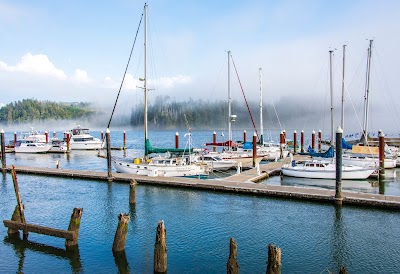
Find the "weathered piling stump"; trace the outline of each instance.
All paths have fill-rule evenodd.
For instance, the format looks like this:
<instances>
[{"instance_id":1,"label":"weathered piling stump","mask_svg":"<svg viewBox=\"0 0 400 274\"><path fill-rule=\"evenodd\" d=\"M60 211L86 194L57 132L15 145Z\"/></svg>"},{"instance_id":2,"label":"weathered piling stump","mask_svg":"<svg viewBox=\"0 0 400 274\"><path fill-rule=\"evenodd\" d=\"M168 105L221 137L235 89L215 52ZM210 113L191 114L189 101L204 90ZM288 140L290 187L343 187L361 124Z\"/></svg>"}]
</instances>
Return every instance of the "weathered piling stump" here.
<instances>
[{"instance_id":1,"label":"weathered piling stump","mask_svg":"<svg viewBox=\"0 0 400 274\"><path fill-rule=\"evenodd\" d=\"M71 240L66 239L65 244L67 250L72 250L78 245L78 241L80 229L80 224L83 211L83 208L74 208L72 213L68 229L68 231L71 231L75 233L74 238L75 239Z\"/></svg>"},{"instance_id":2,"label":"weathered piling stump","mask_svg":"<svg viewBox=\"0 0 400 274\"><path fill-rule=\"evenodd\" d=\"M16 206L11 219L12 221L21 222L21 216L19 207L18 205ZM9 237L14 237L19 236L19 230L8 227L7 233Z\"/></svg>"},{"instance_id":3,"label":"weathered piling stump","mask_svg":"<svg viewBox=\"0 0 400 274\"><path fill-rule=\"evenodd\" d=\"M336 177L335 198L335 203L341 205L343 201L342 194L342 139L343 131L340 126L337 128L336 135Z\"/></svg>"},{"instance_id":4,"label":"weathered piling stump","mask_svg":"<svg viewBox=\"0 0 400 274\"><path fill-rule=\"evenodd\" d=\"M130 183L130 187L129 202L131 204L136 204L136 187L137 183L136 180L132 180Z\"/></svg>"},{"instance_id":5,"label":"weathered piling stump","mask_svg":"<svg viewBox=\"0 0 400 274\"><path fill-rule=\"evenodd\" d=\"M107 176L108 182L112 182L113 178L112 179L112 174L111 157L111 148L110 135L110 131L107 127L106 132L106 138L107 156L107 162L108 172Z\"/></svg>"},{"instance_id":6,"label":"weathered piling stump","mask_svg":"<svg viewBox=\"0 0 400 274\"><path fill-rule=\"evenodd\" d=\"M227 274L238 274L240 269L240 267L237 260L237 245L234 239L235 238L230 238L230 251L228 260L227 265Z\"/></svg>"},{"instance_id":7,"label":"weathered piling stump","mask_svg":"<svg viewBox=\"0 0 400 274\"><path fill-rule=\"evenodd\" d=\"M4 173L8 172L7 171L6 166L6 161L5 144L5 133L3 129L0 131L1 153L2 171Z\"/></svg>"},{"instance_id":8,"label":"weathered piling stump","mask_svg":"<svg viewBox=\"0 0 400 274\"><path fill-rule=\"evenodd\" d=\"M123 251L125 247L128 230L128 226L130 218L129 214L125 213L120 213L118 216L118 224L114 239L112 250L114 253L117 252Z\"/></svg>"},{"instance_id":9,"label":"weathered piling stump","mask_svg":"<svg viewBox=\"0 0 400 274\"><path fill-rule=\"evenodd\" d=\"M157 273L165 273L167 270L167 254L166 235L166 231L163 219L158 223L156 235L156 239L154 251L154 272Z\"/></svg>"},{"instance_id":10,"label":"weathered piling stump","mask_svg":"<svg viewBox=\"0 0 400 274\"><path fill-rule=\"evenodd\" d=\"M17 176L14 164L13 166L12 164L12 171L11 171L14 188L15 193L17 202L17 205L19 209L19 214L20 220L19 220L22 224L26 224L26 222L24 212L24 208L20 195L17 177ZM26 228L23 231L23 238L26 239L28 238L28 232Z\"/></svg>"},{"instance_id":11,"label":"weathered piling stump","mask_svg":"<svg viewBox=\"0 0 400 274\"><path fill-rule=\"evenodd\" d=\"M275 246L276 245L269 244L268 247L268 256L267 269L266 273L269 274L280 274L282 265L281 264L281 250L280 248Z\"/></svg>"},{"instance_id":12,"label":"weathered piling stump","mask_svg":"<svg viewBox=\"0 0 400 274\"><path fill-rule=\"evenodd\" d=\"M175 137L175 148L178 149L179 149L179 134L180 133L176 132Z\"/></svg>"}]
</instances>

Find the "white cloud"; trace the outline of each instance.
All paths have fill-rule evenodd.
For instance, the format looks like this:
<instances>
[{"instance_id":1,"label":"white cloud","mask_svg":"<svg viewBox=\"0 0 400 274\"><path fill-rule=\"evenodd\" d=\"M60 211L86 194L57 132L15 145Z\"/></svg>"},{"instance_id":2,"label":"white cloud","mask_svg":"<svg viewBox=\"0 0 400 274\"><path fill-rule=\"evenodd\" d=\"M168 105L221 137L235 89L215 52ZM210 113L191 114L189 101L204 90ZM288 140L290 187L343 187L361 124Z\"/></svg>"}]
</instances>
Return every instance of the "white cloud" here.
<instances>
[{"instance_id":1,"label":"white cloud","mask_svg":"<svg viewBox=\"0 0 400 274\"><path fill-rule=\"evenodd\" d=\"M79 84L84 83L88 83L92 80L88 77L88 73L84 70L80 69L76 69L74 75L71 77L72 81Z\"/></svg>"},{"instance_id":2,"label":"white cloud","mask_svg":"<svg viewBox=\"0 0 400 274\"><path fill-rule=\"evenodd\" d=\"M174 85L181 84L189 84L193 81L192 80L190 76L178 75L179 76L167 77L162 77L157 81L159 85L160 85L165 88L172 88L176 86Z\"/></svg>"},{"instance_id":3,"label":"white cloud","mask_svg":"<svg viewBox=\"0 0 400 274\"><path fill-rule=\"evenodd\" d=\"M49 76L54 77L61 80L65 80L67 78L64 72L56 67L49 59L46 55L41 54L33 55L30 53L26 53L21 59L19 63L14 66L10 65L0 61L0 69L5 71L12 72L23 72L29 74Z\"/></svg>"}]
</instances>

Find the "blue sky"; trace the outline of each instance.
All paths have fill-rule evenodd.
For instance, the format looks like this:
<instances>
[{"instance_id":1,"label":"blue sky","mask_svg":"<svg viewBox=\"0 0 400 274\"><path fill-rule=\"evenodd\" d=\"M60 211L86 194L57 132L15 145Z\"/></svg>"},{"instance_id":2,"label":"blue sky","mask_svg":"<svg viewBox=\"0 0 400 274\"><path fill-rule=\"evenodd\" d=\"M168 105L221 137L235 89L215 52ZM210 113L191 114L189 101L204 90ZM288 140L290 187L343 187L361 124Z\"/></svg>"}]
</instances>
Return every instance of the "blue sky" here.
<instances>
[{"instance_id":1,"label":"blue sky","mask_svg":"<svg viewBox=\"0 0 400 274\"><path fill-rule=\"evenodd\" d=\"M259 89L258 69L262 66L264 74L264 100L283 100L290 97L311 99L315 97L326 98L326 73L329 49L335 49L335 99L339 104L342 44L348 44L346 70L348 93L353 102L362 101L365 57L369 39L373 38L377 54L373 62L376 66L375 72L383 76L379 83L373 79L371 91L385 89L392 102L400 103L400 96L397 91L400 59L399 53L400 1L377 1L325 1L321 0L287 1L167 1L149 1L149 29L150 43L149 80L154 90L151 96L166 95L177 100L198 99L227 99L226 76L227 49L231 51L248 100L257 101ZM144 1L80 1L76 0L42 1L18 1L0 0L0 79L1 105L26 98L60 101L88 101L111 107L116 97L144 5ZM136 88L136 79L143 76L143 34L140 30L123 93L126 102L142 100L142 91ZM232 69L232 99L241 100L242 96L236 77Z\"/></svg>"}]
</instances>

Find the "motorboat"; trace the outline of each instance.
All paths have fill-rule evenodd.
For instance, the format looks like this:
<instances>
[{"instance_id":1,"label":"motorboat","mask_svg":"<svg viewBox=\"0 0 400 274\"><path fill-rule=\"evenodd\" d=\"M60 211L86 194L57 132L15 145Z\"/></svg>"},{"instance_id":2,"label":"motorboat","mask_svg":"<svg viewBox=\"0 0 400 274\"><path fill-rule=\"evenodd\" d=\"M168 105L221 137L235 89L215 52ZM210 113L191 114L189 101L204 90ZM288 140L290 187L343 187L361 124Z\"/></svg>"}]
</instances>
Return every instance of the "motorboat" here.
<instances>
[{"instance_id":1,"label":"motorboat","mask_svg":"<svg viewBox=\"0 0 400 274\"><path fill-rule=\"evenodd\" d=\"M222 159L219 157L215 155L209 154L203 154L201 155L195 155L192 159L193 162L198 163L204 163L208 165L211 170L218 171L225 171L230 169L233 168L238 165L238 162L234 160Z\"/></svg>"},{"instance_id":2,"label":"motorboat","mask_svg":"<svg viewBox=\"0 0 400 274\"><path fill-rule=\"evenodd\" d=\"M70 149L73 150L93 150L102 149L104 146L104 142L98 138L93 137L89 132L89 128L82 128L78 125L77 127L72 129L70 132L71 133L70 140Z\"/></svg>"},{"instance_id":3,"label":"motorboat","mask_svg":"<svg viewBox=\"0 0 400 274\"><path fill-rule=\"evenodd\" d=\"M17 153L46 153L52 148L51 144L41 142L37 139L24 139L17 141L14 148L16 154Z\"/></svg>"}]
</instances>

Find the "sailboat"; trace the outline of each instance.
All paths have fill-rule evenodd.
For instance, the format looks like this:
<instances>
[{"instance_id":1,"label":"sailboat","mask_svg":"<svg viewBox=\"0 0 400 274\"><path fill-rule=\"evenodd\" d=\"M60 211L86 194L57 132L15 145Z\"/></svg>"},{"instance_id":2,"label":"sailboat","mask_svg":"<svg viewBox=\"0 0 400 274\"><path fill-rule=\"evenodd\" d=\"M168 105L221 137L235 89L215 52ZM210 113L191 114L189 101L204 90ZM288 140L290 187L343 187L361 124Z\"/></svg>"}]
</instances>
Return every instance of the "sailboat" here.
<instances>
[{"instance_id":1,"label":"sailboat","mask_svg":"<svg viewBox=\"0 0 400 274\"><path fill-rule=\"evenodd\" d=\"M301 163L297 163L291 158L291 164L284 164L282 167L282 171L283 175L288 176L304 178L319 179L336 179L336 165L333 156L330 161L326 160L309 160ZM376 169L373 167L363 167L351 165L343 164L342 167L342 179L365 179L372 175L372 174ZM330 54L330 85L331 107L331 141L330 148L333 152L333 139L334 135L333 130L333 93L332 70L332 55L333 51L331 49Z\"/></svg>"},{"instance_id":2,"label":"sailboat","mask_svg":"<svg viewBox=\"0 0 400 274\"><path fill-rule=\"evenodd\" d=\"M144 111L144 140L145 152L143 158L137 158L132 161L128 161L124 159L113 159L112 163L117 172L148 176L157 177L157 176L170 177L187 177L208 176L208 165L201 163L192 163L190 157L176 157L172 158L162 157L149 158L149 154L154 153L174 152L174 149L156 149L151 146L148 136L148 115L147 94L148 90L147 81L147 15L148 5L145 3L144 10L144 61ZM189 145L188 154L191 150L190 148L191 140L191 133L189 133Z\"/></svg>"}]
</instances>

